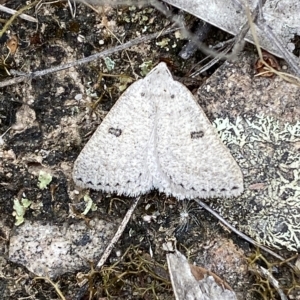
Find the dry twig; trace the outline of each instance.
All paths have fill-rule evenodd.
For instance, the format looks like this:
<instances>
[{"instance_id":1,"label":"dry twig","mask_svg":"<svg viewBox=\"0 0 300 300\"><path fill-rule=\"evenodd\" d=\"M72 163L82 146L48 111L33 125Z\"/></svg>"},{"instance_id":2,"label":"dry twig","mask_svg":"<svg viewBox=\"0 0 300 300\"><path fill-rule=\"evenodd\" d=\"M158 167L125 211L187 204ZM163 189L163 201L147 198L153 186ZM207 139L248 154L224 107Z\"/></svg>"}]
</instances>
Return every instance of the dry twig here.
<instances>
[{"instance_id":1,"label":"dry twig","mask_svg":"<svg viewBox=\"0 0 300 300\"><path fill-rule=\"evenodd\" d=\"M111 252L113 248L120 238L126 227L141 197L137 197L127 212L120 225L116 233L109 244L106 248L101 258L97 264L96 267L97 270L101 269L101 268L104 264L111 253ZM89 280L85 279L80 283L81 286L85 286L89 282L87 281Z\"/></svg>"},{"instance_id":2,"label":"dry twig","mask_svg":"<svg viewBox=\"0 0 300 300\"><path fill-rule=\"evenodd\" d=\"M23 12L29 9L37 4L41 0L35 0L35 1L25 6L20 9L13 15L12 16L5 24L0 32L0 38L4 34L12 23L17 17L21 16Z\"/></svg>"},{"instance_id":3,"label":"dry twig","mask_svg":"<svg viewBox=\"0 0 300 300\"><path fill-rule=\"evenodd\" d=\"M0 11L2 11L9 14L13 15L17 13L17 11L9 8L3 5L0 5ZM26 14L23 14L23 13L19 15L19 17L25 20L32 22L38 22L38 20L37 19L30 16Z\"/></svg>"},{"instance_id":4,"label":"dry twig","mask_svg":"<svg viewBox=\"0 0 300 300\"><path fill-rule=\"evenodd\" d=\"M62 65L54 67L44 70L31 72L23 75L19 77L14 78L0 82L0 88L7 86L12 85L19 83L24 82L36 77L43 76L70 68L97 60L97 59L105 57L117 52L122 51L136 45L140 44L140 43L148 41L157 37L159 33L156 33L140 37L139 37L128 42L92 55L88 57ZM161 36L168 34L177 30L178 29L171 29L159 34Z\"/></svg>"}]
</instances>

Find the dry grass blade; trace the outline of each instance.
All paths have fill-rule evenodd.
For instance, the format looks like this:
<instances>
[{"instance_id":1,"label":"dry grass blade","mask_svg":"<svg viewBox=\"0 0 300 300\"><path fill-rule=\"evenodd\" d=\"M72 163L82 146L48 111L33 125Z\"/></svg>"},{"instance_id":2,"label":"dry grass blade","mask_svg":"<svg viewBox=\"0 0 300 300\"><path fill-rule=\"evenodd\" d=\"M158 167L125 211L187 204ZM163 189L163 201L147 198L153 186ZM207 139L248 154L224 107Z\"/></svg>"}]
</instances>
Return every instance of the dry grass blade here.
<instances>
[{"instance_id":1,"label":"dry grass blade","mask_svg":"<svg viewBox=\"0 0 300 300\"><path fill-rule=\"evenodd\" d=\"M255 28L252 17L251 16L250 10L248 5L246 3L245 8L245 9L249 24L251 33L261 61L265 66L266 67L266 71L272 72L289 82L297 85L300 86L300 79L293 75L282 72L280 72L273 68L264 60L262 52L257 36ZM276 43L277 47L281 50L282 54L291 68L295 71L298 76L300 75L300 69L292 55L282 46L282 44L269 28L268 29L269 37L272 37L272 41ZM260 22L258 17L258 21L257 23L261 25L259 26L262 27L262 25L265 33L266 33L266 29L267 27L265 23L261 21Z\"/></svg>"},{"instance_id":2,"label":"dry grass blade","mask_svg":"<svg viewBox=\"0 0 300 300\"><path fill-rule=\"evenodd\" d=\"M12 16L5 24L0 32L0 37L4 36L3 35L7 30L12 23L18 16L22 15L23 12L31 8L36 5L36 4L40 2L40 0L37 0L25 6L20 9L13 15Z\"/></svg>"},{"instance_id":3,"label":"dry grass blade","mask_svg":"<svg viewBox=\"0 0 300 300\"><path fill-rule=\"evenodd\" d=\"M43 280L51 284L54 288L57 294L62 300L66 300L66 299L63 294L59 288L58 284L54 283L50 278L46 277L35 277L34 280Z\"/></svg>"},{"instance_id":4,"label":"dry grass blade","mask_svg":"<svg viewBox=\"0 0 300 300\"><path fill-rule=\"evenodd\" d=\"M278 37L275 36L271 29L263 20L259 19L258 18L257 25L260 29L264 31L264 32L269 38L269 39L273 41L273 42L281 52L283 54L282 55L288 64L296 74L298 76L300 76L300 68L296 60L294 55L291 53L284 47L283 46L282 42L279 41ZM299 82L299 77L298 80Z\"/></svg>"},{"instance_id":5,"label":"dry grass blade","mask_svg":"<svg viewBox=\"0 0 300 300\"><path fill-rule=\"evenodd\" d=\"M104 264L111 253L112 250L115 245L120 238L122 234L126 227L126 226L130 219L141 197L137 197L127 212L120 225L115 235L108 246L107 247L98 263L97 264L96 269L100 269ZM87 287L88 279L84 279L80 284Z\"/></svg>"},{"instance_id":6,"label":"dry grass blade","mask_svg":"<svg viewBox=\"0 0 300 300\"><path fill-rule=\"evenodd\" d=\"M17 11L9 8L3 5L0 5L0 11L2 11L9 14L13 15L17 13ZM30 22L38 22L38 20L37 19L25 14L20 14L19 17Z\"/></svg>"}]
</instances>

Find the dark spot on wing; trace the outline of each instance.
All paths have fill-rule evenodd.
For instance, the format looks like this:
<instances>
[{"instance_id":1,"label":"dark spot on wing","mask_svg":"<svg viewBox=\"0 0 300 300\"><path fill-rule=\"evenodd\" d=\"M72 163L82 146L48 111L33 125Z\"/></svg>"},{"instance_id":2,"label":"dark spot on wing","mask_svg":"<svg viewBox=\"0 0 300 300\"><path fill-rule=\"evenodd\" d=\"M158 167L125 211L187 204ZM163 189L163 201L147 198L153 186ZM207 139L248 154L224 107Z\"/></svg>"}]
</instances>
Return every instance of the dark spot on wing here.
<instances>
[{"instance_id":1,"label":"dark spot on wing","mask_svg":"<svg viewBox=\"0 0 300 300\"><path fill-rule=\"evenodd\" d=\"M204 192L206 192L206 190L204 189L201 190Z\"/></svg>"},{"instance_id":2,"label":"dark spot on wing","mask_svg":"<svg viewBox=\"0 0 300 300\"><path fill-rule=\"evenodd\" d=\"M237 190L239 188L235 186L231 188L233 189L231 190Z\"/></svg>"},{"instance_id":3,"label":"dark spot on wing","mask_svg":"<svg viewBox=\"0 0 300 300\"><path fill-rule=\"evenodd\" d=\"M103 186L103 183L99 182L98 184L97 182L97 186ZM108 182L107 184L104 185L110 187L111 186ZM118 183L114 186L119 186L119 183Z\"/></svg>"},{"instance_id":4,"label":"dark spot on wing","mask_svg":"<svg viewBox=\"0 0 300 300\"><path fill-rule=\"evenodd\" d=\"M109 128L108 132L113 135L117 137L118 137L122 134L122 130L117 128L111 128L113 127Z\"/></svg>"},{"instance_id":5,"label":"dark spot on wing","mask_svg":"<svg viewBox=\"0 0 300 300\"><path fill-rule=\"evenodd\" d=\"M214 187L213 189L212 187L211 191L215 191Z\"/></svg>"},{"instance_id":6,"label":"dark spot on wing","mask_svg":"<svg viewBox=\"0 0 300 300\"><path fill-rule=\"evenodd\" d=\"M87 184L94 184L90 181L88 181Z\"/></svg>"},{"instance_id":7,"label":"dark spot on wing","mask_svg":"<svg viewBox=\"0 0 300 300\"><path fill-rule=\"evenodd\" d=\"M193 187L192 186L191 190L195 191L195 188Z\"/></svg>"},{"instance_id":8,"label":"dark spot on wing","mask_svg":"<svg viewBox=\"0 0 300 300\"><path fill-rule=\"evenodd\" d=\"M141 96L144 97L145 95L144 91L143 93L142 91Z\"/></svg>"},{"instance_id":9,"label":"dark spot on wing","mask_svg":"<svg viewBox=\"0 0 300 300\"><path fill-rule=\"evenodd\" d=\"M83 182L82 178L76 178L77 180Z\"/></svg>"},{"instance_id":10,"label":"dark spot on wing","mask_svg":"<svg viewBox=\"0 0 300 300\"><path fill-rule=\"evenodd\" d=\"M175 97L175 95L173 93L171 96L171 99L174 99Z\"/></svg>"},{"instance_id":11,"label":"dark spot on wing","mask_svg":"<svg viewBox=\"0 0 300 300\"><path fill-rule=\"evenodd\" d=\"M182 184L178 184L183 188L184 188L184 185Z\"/></svg>"},{"instance_id":12,"label":"dark spot on wing","mask_svg":"<svg viewBox=\"0 0 300 300\"><path fill-rule=\"evenodd\" d=\"M224 188L221 189L222 193L223 192L227 190Z\"/></svg>"},{"instance_id":13,"label":"dark spot on wing","mask_svg":"<svg viewBox=\"0 0 300 300\"><path fill-rule=\"evenodd\" d=\"M198 139L203 137L204 136L204 132L202 131L194 131L196 132L191 132L191 139Z\"/></svg>"}]
</instances>

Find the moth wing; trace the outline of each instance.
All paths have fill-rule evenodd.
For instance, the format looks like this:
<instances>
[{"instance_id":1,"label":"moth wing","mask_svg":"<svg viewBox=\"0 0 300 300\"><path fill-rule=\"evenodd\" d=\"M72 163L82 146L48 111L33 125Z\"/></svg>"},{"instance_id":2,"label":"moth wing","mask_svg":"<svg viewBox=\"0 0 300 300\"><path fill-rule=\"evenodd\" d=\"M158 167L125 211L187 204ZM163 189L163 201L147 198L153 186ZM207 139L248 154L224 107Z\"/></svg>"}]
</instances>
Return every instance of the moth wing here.
<instances>
[{"instance_id":1,"label":"moth wing","mask_svg":"<svg viewBox=\"0 0 300 300\"><path fill-rule=\"evenodd\" d=\"M153 187L153 182L152 177L147 168L147 150L150 138L154 128L155 112L153 100L146 97L148 88L147 78L139 80L131 85L122 95L106 116L80 154L75 162L73 172L73 177L76 184L82 187L109 192L134 196L147 192Z\"/></svg>"},{"instance_id":2,"label":"moth wing","mask_svg":"<svg viewBox=\"0 0 300 300\"><path fill-rule=\"evenodd\" d=\"M174 80L166 67L159 72L164 75L164 80L160 79L165 85L160 89L164 93L160 96L163 100L156 103L157 108L156 121L156 131L157 133L156 142L157 159L155 171L152 167L152 172L155 179L154 185L161 191L174 196L180 199L189 198L228 197L237 196L243 192L243 177L240 169L227 147L223 144L214 128L211 124L191 93L185 86Z\"/></svg>"}]
</instances>

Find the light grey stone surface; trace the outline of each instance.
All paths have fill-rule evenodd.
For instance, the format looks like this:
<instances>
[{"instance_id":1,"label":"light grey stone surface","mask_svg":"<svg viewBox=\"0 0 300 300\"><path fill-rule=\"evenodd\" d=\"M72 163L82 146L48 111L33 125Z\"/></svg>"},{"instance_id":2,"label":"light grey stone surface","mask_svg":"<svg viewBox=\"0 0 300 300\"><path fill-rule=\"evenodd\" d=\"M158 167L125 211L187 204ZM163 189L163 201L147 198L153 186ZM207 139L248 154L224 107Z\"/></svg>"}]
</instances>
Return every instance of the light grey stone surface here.
<instances>
[{"instance_id":1,"label":"light grey stone surface","mask_svg":"<svg viewBox=\"0 0 300 300\"><path fill-rule=\"evenodd\" d=\"M300 92L300 87L284 81L281 77L268 78L255 76L254 64L256 58L248 53L244 53L236 63L225 62L206 82L198 91L200 104L213 121L223 141L231 150L232 154L241 168L244 176L245 191L241 196L227 200L221 199L208 203L218 211L233 225L259 242L274 248L284 248L294 251L300 250L300 230L299 226L300 212L300 190L299 186L300 166L300 108L299 104Z\"/></svg>"},{"instance_id":2,"label":"light grey stone surface","mask_svg":"<svg viewBox=\"0 0 300 300\"><path fill-rule=\"evenodd\" d=\"M83 221L75 222L72 224L64 226L59 226L37 222L32 223L27 221L15 230L15 232L10 239L9 256L10 260L23 265L30 271L39 276L48 276L53 278L68 272L73 272L81 269L85 267L89 268L89 261L97 261L103 252L116 230L116 225L103 220L93 219L88 225Z\"/></svg>"}]
</instances>

